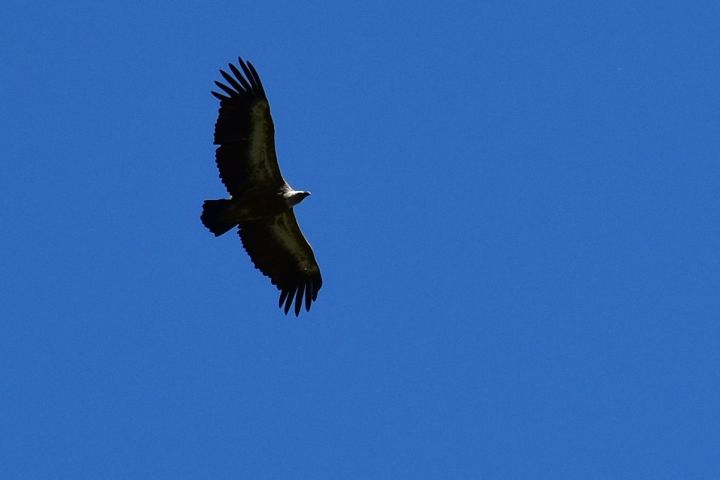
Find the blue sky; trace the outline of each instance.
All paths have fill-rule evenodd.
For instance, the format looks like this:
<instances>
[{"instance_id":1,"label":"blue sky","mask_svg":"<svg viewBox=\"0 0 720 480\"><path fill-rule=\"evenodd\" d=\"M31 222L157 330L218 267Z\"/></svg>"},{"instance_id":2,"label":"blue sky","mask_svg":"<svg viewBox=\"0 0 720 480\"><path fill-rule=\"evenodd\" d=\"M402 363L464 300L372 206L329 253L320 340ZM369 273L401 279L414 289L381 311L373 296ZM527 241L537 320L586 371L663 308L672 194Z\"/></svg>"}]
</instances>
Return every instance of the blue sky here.
<instances>
[{"instance_id":1,"label":"blue sky","mask_svg":"<svg viewBox=\"0 0 720 480\"><path fill-rule=\"evenodd\" d=\"M382 2L9 2L0 5L1 84L0 243L0 461L4 478L297 479L720 478L720 300L720 164L720 7L714 1ZM298 318L281 315L275 289L251 265L234 234L215 239L199 223L201 202L225 195L213 163L212 130L218 103L209 93L220 69L240 55L255 63L271 100L282 170L293 187L314 192L296 211L326 280L312 311Z\"/></svg>"}]
</instances>

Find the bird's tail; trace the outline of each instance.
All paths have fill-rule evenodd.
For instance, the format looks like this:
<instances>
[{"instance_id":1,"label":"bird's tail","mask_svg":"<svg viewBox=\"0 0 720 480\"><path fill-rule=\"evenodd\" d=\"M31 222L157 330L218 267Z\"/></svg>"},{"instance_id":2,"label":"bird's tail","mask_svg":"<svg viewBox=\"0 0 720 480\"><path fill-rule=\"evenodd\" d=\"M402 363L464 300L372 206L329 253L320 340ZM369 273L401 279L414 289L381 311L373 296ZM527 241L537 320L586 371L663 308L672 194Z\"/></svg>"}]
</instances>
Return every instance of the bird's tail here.
<instances>
[{"instance_id":1,"label":"bird's tail","mask_svg":"<svg viewBox=\"0 0 720 480\"><path fill-rule=\"evenodd\" d=\"M216 236L219 236L225 233L234 227L238 223L227 221L224 214L231 200L221 199L219 200L206 200L203 204L203 211L201 215L201 220L204 226Z\"/></svg>"}]
</instances>

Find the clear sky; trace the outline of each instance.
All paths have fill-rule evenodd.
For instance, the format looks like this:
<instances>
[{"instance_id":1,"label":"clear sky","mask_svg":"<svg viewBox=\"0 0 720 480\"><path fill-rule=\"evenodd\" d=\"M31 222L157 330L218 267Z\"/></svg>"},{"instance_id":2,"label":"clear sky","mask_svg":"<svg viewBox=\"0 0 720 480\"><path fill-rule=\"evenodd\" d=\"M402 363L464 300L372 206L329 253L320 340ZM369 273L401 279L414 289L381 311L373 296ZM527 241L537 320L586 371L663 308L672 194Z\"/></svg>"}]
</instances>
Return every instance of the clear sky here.
<instances>
[{"instance_id":1,"label":"clear sky","mask_svg":"<svg viewBox=\"0 0 720 480\"><path fill-rule=\"evenodd\" d=\"M715 1L618 1L316 2L4 1L0 5L0 223L0 476L5 479L715 479L720 478L720 29L720 4ZM241 55L255 63L270 98L282 171L293 187L314 192L295 212L314 249L326 280L311 313L285 317L277 307L277 290L253 268L234 233L216 239L199 224L201 202L226 195L215 170L212 130L219 106L210 93L220 68Z\"/></svg>"}]
</instances>

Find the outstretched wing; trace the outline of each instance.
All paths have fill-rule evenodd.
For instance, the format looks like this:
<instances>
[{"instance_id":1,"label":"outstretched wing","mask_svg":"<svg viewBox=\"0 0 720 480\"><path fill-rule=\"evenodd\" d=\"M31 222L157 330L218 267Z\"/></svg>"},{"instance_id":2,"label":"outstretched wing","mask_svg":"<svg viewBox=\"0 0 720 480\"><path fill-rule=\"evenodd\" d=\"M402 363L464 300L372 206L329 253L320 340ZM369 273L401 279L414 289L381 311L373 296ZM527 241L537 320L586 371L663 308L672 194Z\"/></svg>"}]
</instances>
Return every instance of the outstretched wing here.
<instances>
[{"instance_id":1,"label":"outstretched wing","mask_svg":"<svg viewBox=\"0 0 720 480\"><path fill-rule=\"evenodd\" d=\"M256 268L262 272L281 291L279 305L287 314L293 303L296 316L299 314L304 300L306 310L310 311L311 303L315 301L322 284L322 277L312 249L299 227L292 210L288 210L267 221L243 223L239 227L239 233L244 247Z\"/></svg>"},{"instance_id":2,"label":"outstretched wing","mask_svg":"<svg viewBox=\"0 0 720 480\"><path fill-rule=\"evenodd\" d=\"M220 70L221 75L227 83L214 82L223 93L211 92L220 102L219 115L215 126L214 143L220 145L216 151L216 162L222 182L232 196L236 196L253 187L268 188L280 188L285 182L280 171L276 156L274 140L274 127L267 98L257 72L251 63L237 58L243 74L234 65L229 64L230 73Z\"/></svg>"}]
</instances>

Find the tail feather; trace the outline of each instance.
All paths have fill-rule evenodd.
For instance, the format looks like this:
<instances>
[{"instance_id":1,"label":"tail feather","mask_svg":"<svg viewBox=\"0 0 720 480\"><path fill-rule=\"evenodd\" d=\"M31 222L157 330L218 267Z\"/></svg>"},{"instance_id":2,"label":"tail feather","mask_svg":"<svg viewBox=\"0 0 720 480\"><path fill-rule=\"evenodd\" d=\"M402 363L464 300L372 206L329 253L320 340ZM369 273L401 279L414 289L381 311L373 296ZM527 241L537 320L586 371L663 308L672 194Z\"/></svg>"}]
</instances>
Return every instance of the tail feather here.
<instances>
[{"instance_id":1,"label":"tail feather","mask_svg":"<svg viewBox=\"0 0 720 480\"><path fill-rule=\"evenodd\" d=\"M201 220L204 226L210 230L215 236L219 236L225 233L238 224L234 222L228 222L224 217L225 210L230 205L230 200L221 199L219 200L206 200L203 204L203 211L201 215Z\"/></svg>"}]
</instances>

